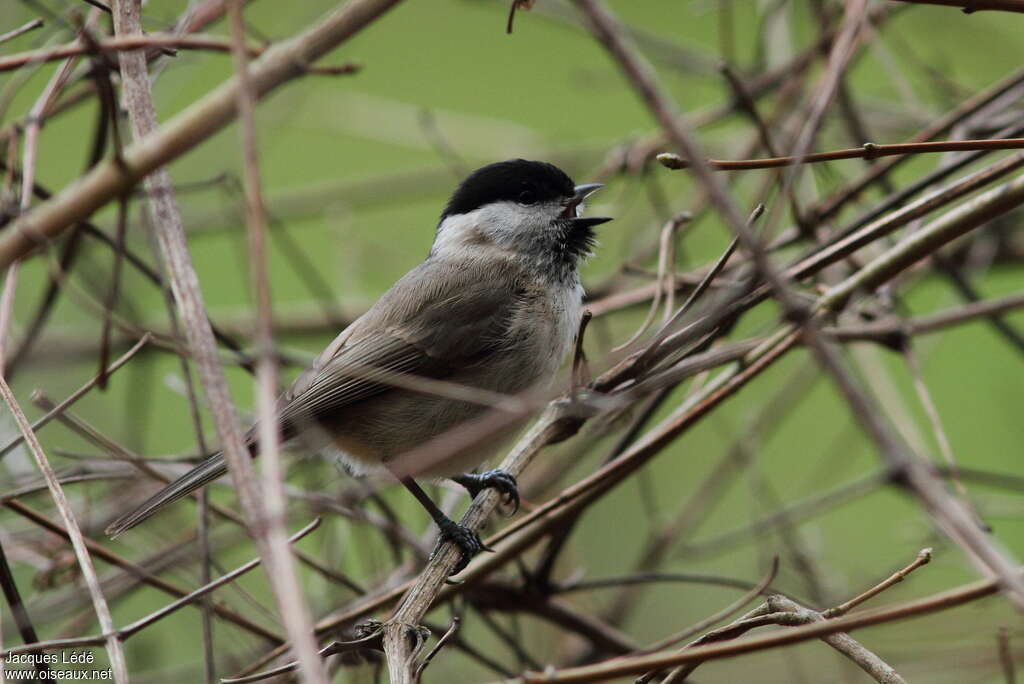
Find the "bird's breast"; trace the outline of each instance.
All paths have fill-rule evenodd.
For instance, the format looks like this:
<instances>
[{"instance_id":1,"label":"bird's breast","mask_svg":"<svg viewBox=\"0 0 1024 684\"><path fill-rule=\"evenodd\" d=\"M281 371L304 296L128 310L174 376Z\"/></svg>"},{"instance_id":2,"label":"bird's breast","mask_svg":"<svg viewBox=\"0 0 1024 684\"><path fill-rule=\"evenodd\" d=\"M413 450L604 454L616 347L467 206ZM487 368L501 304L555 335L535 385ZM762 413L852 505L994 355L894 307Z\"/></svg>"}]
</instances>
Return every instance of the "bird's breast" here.
<instances>
[{"instance_id":1,"label":"bird's breast","mask_svg":"<svg viewBox=\"0 0 1024 684\"><path fill-rule=\"evenodd\" d=\"M539 287L526 291L507 331L508 339L504 346L510 362L526 385L552 380L573 346L582 313L583 288L577 284L571 286L549 287Z\"/></svg>"}]
</instances>

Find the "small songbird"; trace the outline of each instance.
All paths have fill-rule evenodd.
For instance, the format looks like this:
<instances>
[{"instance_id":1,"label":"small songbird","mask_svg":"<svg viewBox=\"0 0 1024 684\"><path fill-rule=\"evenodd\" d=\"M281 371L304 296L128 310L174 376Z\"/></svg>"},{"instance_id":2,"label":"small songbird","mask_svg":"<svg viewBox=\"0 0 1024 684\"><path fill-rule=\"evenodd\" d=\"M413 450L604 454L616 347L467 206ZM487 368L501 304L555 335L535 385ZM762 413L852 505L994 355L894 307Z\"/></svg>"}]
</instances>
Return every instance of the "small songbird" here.
<instances>
[{"instance_id":1,"label":"small songbird","mask_svg":"<svg viewBox=\"0 0 1024 684\"><path fill-rule=\"evenodd\" d=\"M512 396L551 380L571 349L581 319L583 293L578 268L595 244L593 227L611 219L579 216L583 200L602 185L576 185L562 170L548 163L518 159L489 164L470 174L453 193L442 214L428 258L403 276L366 312L344 330L278 400L279 429L283 440L299 439L312 448L337 452L349 471L358 475L389 469L401 455L488 410L481 404L404 387L393 379L407 374ZM452 478L474 495L486 488L496 488L518 507L519 499L515 478L502 470L459 474L480 464L493 450L493 443L459 451L416 475ZM140 523L160 509L227 473L224 456L218 452L111 524L106 531L115 536ZM463 551L457 573L483 546L477 535L444 515L406 471L395 474L429 513L441 530L441 539L454 541ZM249 449L256 455L256 429L248 432Z\"/></svg>"}]
</instances>

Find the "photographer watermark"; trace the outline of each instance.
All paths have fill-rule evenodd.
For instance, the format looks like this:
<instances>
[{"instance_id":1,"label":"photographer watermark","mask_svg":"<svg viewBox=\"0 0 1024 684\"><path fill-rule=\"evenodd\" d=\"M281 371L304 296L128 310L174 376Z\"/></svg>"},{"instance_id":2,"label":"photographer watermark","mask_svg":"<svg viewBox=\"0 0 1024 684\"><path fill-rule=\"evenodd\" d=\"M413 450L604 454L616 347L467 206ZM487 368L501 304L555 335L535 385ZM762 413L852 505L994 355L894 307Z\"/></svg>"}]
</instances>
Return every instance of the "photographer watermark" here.
<instances>
[{"instance_id":1,"label":"photographer watermark","mask_svg":"<svg viewBox=\"0 0 1024 684\"><path fill-rule=\"evenodd\" d=\"M68 649L53 653L14 653L6 655L3 659L3 673L7 681L112 681L114 676L110 667L93 667L96 663L96 655L90 649ZM45 665L46 669L39 666Z\"/></svg>"}]
</instances>

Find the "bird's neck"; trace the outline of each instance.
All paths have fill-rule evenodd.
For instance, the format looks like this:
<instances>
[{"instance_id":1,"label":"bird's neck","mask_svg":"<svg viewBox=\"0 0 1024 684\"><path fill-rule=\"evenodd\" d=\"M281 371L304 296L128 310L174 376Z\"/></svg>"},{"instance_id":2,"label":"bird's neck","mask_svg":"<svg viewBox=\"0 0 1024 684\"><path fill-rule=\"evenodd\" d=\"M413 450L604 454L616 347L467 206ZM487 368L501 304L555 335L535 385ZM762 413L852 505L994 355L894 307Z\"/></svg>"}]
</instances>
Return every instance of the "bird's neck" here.
<instances>
[{"instance_id":1,"label":"bird's neck","mask_svg":"<svg viewBox=\"0 0 1024 684\"><path fill-rule=\"evenodd\" d=\"M429 257L463 261L472 259L477 261L500 260L510 261L520 268L547 282L575 287L579 282L579 263L590 254L594 244L594 233L590 227L560 222L533 230L497 230L492 224L464 221L459 217L449 217L440 225Z\"/></svg>"}]
</instances>

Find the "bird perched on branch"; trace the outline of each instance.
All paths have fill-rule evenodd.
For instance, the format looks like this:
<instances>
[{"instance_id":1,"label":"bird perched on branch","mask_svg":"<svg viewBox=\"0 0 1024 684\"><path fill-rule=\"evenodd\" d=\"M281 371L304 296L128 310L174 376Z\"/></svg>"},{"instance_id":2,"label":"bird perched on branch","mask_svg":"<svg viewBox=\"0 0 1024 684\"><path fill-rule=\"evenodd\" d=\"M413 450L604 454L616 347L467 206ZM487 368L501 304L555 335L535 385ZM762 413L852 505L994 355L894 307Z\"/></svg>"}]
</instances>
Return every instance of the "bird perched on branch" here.
<instances>
[{"instance_id":1,"label":"bird perched on branch","mask_svg":"<svg viewBox=\"0 0 1024 684\"><path fill-rule=\"evenodd\" d=\"M577 267L595 244L593 227L611 219L579 216L582 203L600 184L577 185L553 164L519 159L490 164L473 172L459 185L442 212L431 251L425 260L396 282L369 310L345 329L279 399L278 418L282 439L298 439L313 448L335 450L354 475L391 470L426 509L440 529L441 539L455 542L462 550L457 572L483 547L478 535L444 515L411 476L450 477L474 495L487 488L498 489L518 509L519 497L514 477L502 470L459 474L480 464L493 451L493 442L462 449L433 464L399 464L401 455L484 413L486 405L410 385L417 379L435 380L511 396L552 379L572 346L582 313L582 290ZM216 453L109 526L107 534L120 535L164 507L227 473L223 453ZM256 455L256 430L248 432L249 451Z\"/></svg>"}]
</instances>

